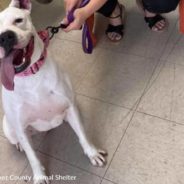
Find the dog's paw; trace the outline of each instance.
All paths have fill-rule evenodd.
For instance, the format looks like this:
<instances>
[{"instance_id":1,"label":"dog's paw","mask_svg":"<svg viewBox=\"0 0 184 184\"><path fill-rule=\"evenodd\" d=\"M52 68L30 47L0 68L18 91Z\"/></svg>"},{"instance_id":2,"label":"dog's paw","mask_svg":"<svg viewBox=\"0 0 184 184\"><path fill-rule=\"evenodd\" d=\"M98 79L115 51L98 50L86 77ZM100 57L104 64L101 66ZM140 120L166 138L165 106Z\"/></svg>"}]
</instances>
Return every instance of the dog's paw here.
<instances>
[{"instance_id":1,"label":"dog's paw","mask_svg":"<svg viewBox=\"0 0 184 184\"><path fill-rule=\"evenodd\" d=\"M94 154L89 156L90 162L91 160L92 165L99 167L102 167L106 165L106 160L107 152L103 150L96 150Z\"/></svg>"},{"instance_id":2,"label":"dog's paw","mask_svg":"<svg viewBox=\"0 0 184 184\"><path fill-rule=\"evenodd\" d=\"M34 180L34 184L49 184L50 183L47 176L41 176L39 177L35 177Z\"/></svg>"},{"instance_id":3,"label":"dog's paw","mask_svg":"<svg viewBox=\"0 0 184 184\"><path fill-rule=\"evenodd\" d=\"M18 144L17 142L16 147L19 152L23 152L24 150L19 142Z\"/></svg>"}]
</instances>

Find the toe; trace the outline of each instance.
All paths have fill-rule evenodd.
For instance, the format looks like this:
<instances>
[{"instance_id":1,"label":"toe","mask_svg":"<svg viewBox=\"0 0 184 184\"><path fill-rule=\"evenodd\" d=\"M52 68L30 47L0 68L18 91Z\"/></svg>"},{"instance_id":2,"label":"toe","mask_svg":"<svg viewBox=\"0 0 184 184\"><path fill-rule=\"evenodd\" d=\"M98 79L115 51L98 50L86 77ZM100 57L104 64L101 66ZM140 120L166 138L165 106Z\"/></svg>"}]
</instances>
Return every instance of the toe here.
<instances>
[{"instance_id":1,"label":"toe","mask_svg":"<svg viewBox=\"0 0 184 184\"><path fill-rule=\"evenodd\" d=\"M101 161L105 163L106 161L104 156L100 154L99 153L98 157Z\"/></svg>"},{"instance_id":2,"label":"toe","mask_svg":"<svg viewBox=\"0 0 184 184\"><path fill-rule=\"evenodd\" d=\"M112 33L108 33L108 36L111 41L120 41L122 37L121 36L120 34L113 32Z\"/></svg>"},{"instance_id":3,"label":"toe","mask_svg":"<svg viewBox=\"0 0 184 184\"><path fill-rule=\"evenodd\" d=\"M163 20L160 21L155 24L155 26L153 26L152 30L155 31L161 31L165 28L166 24L167 23Z\"/></svg>"},{"instance_id":4,"label":"toe","mask_svg":"<svg viewBox=\"0 0 184 184\"><path fill-rule=\"evenodd\" d=\"M101 155L106 156L108 155L107 151L101 150L98 151Z\"/></svg>"},{"instance_id":5,"label":"toe","mask_svg":"<svg viewBox=\"0 0 184 184\"><path fill-rule=\"evenodd\" d=\"M104 163L99 157L96 157L97 166L101 167L105 165L105 161Z\"/></svg>"},{"instance_id":6,"label":"toe","mask_svg":"<svg viewBox=\"0 0 184 184\"><path fill-rule=\"evenodd\" d=\"M120 41L122 37L120 36L122 35L116 34L115 40L118 41Z\"/></svg>"},{"instance_id":7,"label":"toe","mask_svg":"<svg viewBox=\"0 0 184 184\"><path fill-rule=\"evenodd\" d=\"M112 33L109 33L107 34L109 39L112 40L113 38L112 37Z\"/></svg>"},{"instance_id":8,"label":"toe","mask_svg":"<svg viewBox=\"0 0 184 184\"><path fill-rule=\"evenodd\" d=\"M163 22L158 22L158 24L156 24L160 27L158 28L163 28L165 25L165 23Z\"/></svg>"},{"instance_id":9,"label":"toe","mask_svg":"<svg viewBox=\"0 0 184 184\"><path fill-rule=\"evenodd\" d=\"M99 150L94 156L90 157L90 159L91 163L95 166L102 167L106 164L106 158L105 157L107 154L108 153L102 150Z\"/></svg>"}]
</instances>

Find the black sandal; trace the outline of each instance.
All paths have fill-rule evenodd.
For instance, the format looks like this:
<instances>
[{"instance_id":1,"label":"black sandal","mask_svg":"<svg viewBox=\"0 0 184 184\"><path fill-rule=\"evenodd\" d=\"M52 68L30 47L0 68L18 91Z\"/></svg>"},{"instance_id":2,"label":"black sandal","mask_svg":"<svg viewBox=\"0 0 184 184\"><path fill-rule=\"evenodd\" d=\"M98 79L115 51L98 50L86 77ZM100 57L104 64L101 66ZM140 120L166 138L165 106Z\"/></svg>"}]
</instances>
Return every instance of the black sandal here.
<instances>
[{"instance_id":1,"label":"black sandal","mask_svg":"<svg viewBox=\"0 0 184 184\"><path fill-rule=\"evenodd\" d=\"M108 33L116 33L120 35L122 37L118 40L114 40L112 39L108 36L107 36L110 40L110 41L114 42L118 42L123 38L124 32L124 24L122 23L121 25L115 26L111 24L109 24L106 30L106 35L108 35ZM120 14L114 17L110 17L108 18L115 19L120 17L123 23L125 15L125 8L124 6L119 4L120 12Z\"/></svg>"},{"instance_id":2,"label":"black sandal","mask_svg":"<svg viewBox=\"0 0 184 184\"><path fill-rule=\"evenodd\" d=\"M166 19L159 14L158 14L153 17L145 17L145 22L148 24L149 28L153 30L153 27L159 22L163 20L166 22ZM164 25L163 29L156 28L158 29L158 31L162 31L165 27Z\"/></svg>"},{"instance_id":3,"label":"black sandal","mask_svg":"<svg viewBox=\"0 0 184 184\"><path fill-rule=\"evenodd\" d=\"M163 20L166 22L164 23L167 23L165 18L163 17L159 14L158 14L153 17L146 17L144 18L146 23L147 23L150 29L154 31L153 28L157 23ZM136 0L136 2L140 10L145 14L145 10L146 10L144 7L142 0ZM160 29L157 27L158 30L156 31L159 32L163 31L166 27L166 25L161 29Z\"/></svg>"}]
</instances>

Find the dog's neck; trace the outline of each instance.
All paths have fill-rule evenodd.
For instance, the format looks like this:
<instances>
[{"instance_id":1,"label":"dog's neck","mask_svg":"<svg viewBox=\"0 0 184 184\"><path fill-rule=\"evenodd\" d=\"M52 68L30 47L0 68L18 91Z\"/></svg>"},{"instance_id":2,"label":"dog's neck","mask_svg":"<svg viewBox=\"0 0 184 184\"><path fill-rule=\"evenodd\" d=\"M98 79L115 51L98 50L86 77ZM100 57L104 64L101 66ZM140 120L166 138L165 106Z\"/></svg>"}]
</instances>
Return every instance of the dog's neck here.
<instances>
[{"instance_id":1,"label":"dog's neck","mask_svg":"<svg viewBox=\"0 0 184 184\"><path fill-rule=\"evenodd\" d=\"M39 60L42 53L44 49L44 44L42 40L40 38L36 31L34 31L34 49L33 54L31 60L31 64L32 64L38 61Z\"/></svg>"}]
</instances>

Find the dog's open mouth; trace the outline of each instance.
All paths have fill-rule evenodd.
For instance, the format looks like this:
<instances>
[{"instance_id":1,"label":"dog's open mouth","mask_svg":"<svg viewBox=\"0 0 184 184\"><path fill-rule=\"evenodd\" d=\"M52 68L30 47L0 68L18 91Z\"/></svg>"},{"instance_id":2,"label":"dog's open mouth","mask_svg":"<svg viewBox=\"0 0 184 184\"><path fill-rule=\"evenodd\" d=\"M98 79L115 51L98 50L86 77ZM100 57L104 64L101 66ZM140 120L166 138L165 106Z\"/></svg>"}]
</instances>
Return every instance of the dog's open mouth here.
<instances>
[{"instance_id":1,"label":"dog's open mouth","mask_svg":"<svg viewBox=\"0 0 184 184\"><path fill-rule=\"evenodd\" d=\"M32 37L27 47L22 49L13 49L8 55L8 56L2 59L1 60L1 65L0 69L1 73L1 80L4 87L9 90L13 90L14 88L14 78L16 73L19 73L23 71L30 65L31 61L31 57L33 52L34 46L34 40Z\"/></svg>"}]
</instances>

